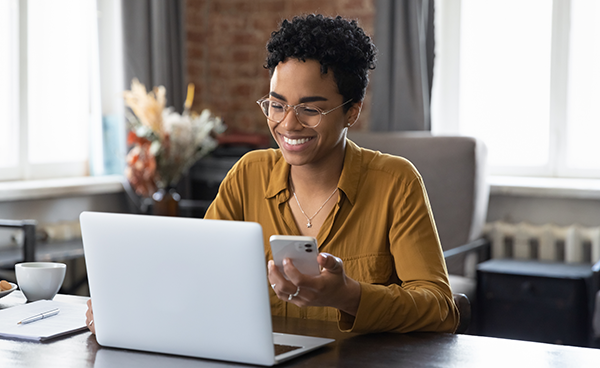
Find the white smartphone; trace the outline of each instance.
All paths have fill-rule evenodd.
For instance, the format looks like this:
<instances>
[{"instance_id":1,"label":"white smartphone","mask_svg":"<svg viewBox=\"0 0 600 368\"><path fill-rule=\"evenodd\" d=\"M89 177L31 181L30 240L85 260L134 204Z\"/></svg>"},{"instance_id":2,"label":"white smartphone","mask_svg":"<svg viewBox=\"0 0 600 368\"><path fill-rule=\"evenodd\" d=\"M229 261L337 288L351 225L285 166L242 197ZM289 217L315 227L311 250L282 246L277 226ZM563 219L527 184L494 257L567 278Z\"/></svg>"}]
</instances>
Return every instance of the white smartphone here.
<instances>
[{"instance_id":1,"label":"white smartphone","mask_svg":"<svg viewBox=\"0 0 600 368\"><path fill-rule=\"evenodd\" d=\"M283 270L283 259L290 258L294 266L302 273L308 275L315 276L320 274L320 265L317 263L318 249L317 241L314 237L304 236L274 235L270 237L270 245L274 261L280 272L287 278Z\"/></svg>"}]
</instances>

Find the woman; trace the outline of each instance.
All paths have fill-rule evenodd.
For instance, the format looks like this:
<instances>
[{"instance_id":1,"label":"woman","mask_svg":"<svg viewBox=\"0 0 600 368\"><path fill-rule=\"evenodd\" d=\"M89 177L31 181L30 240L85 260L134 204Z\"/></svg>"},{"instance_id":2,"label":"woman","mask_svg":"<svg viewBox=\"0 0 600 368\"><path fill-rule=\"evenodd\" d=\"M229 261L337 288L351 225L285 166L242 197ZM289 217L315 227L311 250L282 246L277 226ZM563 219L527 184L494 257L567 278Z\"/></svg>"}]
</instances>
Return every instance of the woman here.
<instances>
[{"instance_id":1,"label":"woman","mask_svg":"<svg viewBox=\"0 0 600 368\"><path fill-rule=\"evenodd\" d=\"M310 15L283 21L279 30L273 33L267 45L268 54L266 66L271 74L270 93L258 102L279 149L253 151L242 158L231 170L221 185L218 195L204 218L259 222L263 228L271 295L272 314L276 315L337 321L341 331L364 332L388 331L405 332L418 330L454 332L458 324L458 311L453 302L442 252L430 207L421 177L407 160L360 148L346 138L347 131L359 117L368 81L368 71L375 68L375 46L355 21ZM289 260L284 260L285 279L272 262L268 238L274 235L305 235L317 238L320 251L318 258L322 270L319 276L302 275Z\"/></svg>"}]
</instances>

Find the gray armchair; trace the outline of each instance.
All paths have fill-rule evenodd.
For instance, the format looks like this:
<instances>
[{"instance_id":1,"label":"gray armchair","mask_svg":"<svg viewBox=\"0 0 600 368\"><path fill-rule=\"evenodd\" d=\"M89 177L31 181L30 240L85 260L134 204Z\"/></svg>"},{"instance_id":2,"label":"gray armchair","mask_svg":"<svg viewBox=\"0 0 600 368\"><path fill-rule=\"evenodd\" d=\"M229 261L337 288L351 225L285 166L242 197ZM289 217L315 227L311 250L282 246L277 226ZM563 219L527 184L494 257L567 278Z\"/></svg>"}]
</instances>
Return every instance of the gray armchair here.
<instances>
[{"instance_id":1,"label":"gray armchair","mask_svg":"<svg viewBox=\"0 0 600 368\"><path fill-rule=\"evenodd\" d=\"M476 262L489 258L489 242L481 236L485 224L489 195L489 187L486 181L486 149L482 141L469 137L447 136L433 136L428 132L349 132L349 139L362 147L404 157L411 161L422 175L430 201L450 275L450 281L453 292L465 294L472 302L476 294Z\"/></svg>"}]
</instances>

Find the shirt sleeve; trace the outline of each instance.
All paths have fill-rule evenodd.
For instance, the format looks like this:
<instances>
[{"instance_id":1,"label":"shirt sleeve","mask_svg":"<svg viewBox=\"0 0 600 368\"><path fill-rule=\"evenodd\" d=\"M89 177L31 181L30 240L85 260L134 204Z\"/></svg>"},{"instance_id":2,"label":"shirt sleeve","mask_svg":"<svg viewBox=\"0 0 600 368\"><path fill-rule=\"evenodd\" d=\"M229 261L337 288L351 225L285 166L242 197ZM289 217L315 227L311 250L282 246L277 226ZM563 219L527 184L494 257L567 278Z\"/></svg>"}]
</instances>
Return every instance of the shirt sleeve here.
<instances>
[{"instance_id":1,"label":"shirt sleeve","mask_svg":"<svg viewBox=\"0 0 600 368\"><path fill-rule=\"evenodd\" d=\"M238 173L235 165L229 172L221 184L217 195L209 207L204 217L206 219L233 220L240 221L244 221L243 209L242 192L239 184Z\"/></svg>"},{"instance_id":2,"label":"shirt sleeve","mask_svg":"<svg viewBox=\"0 0 600 368\"><path fill-rule=\"evenodd\" d=\"M370 332L389 331L400 332L423 331L454 332L458 326L459 318L458 310L453 301L443 254L426 192L420 175L415 171L416 177L405 185L399 185L399 195L390 204L394 210L393 220L389 230L390 248L399 282L388 285L380 285L361 283L361 297L358 311L355 317L340 311L337 319L340 330L350 332Z\"/></svg>"}]
</instances>

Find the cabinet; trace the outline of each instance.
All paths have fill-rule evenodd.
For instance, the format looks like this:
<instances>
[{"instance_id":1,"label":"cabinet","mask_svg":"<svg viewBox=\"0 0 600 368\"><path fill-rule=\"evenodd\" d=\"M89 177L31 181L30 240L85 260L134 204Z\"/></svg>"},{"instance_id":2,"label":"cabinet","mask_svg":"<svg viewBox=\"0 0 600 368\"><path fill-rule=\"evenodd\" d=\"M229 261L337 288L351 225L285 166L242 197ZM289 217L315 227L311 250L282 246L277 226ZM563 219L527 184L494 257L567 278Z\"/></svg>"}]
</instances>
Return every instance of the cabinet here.
<instances>
[{"instance_id":1,"label":"cabinet","mask_svg":"<svg viewBox=\"0 0 600 368\"><path fill-rule=\"evenodd\" d=\"M589 342L591 323L588 295L590 295L588 288L592 274L591 265L555 263L546 263L538 261L526 261L503 259L482 262L478 267L477 275L478 279L477 294L479 305L478 321L479 331L482 335L533 341L571 345L586 346Z\"/></svg>"}]
</instances>

